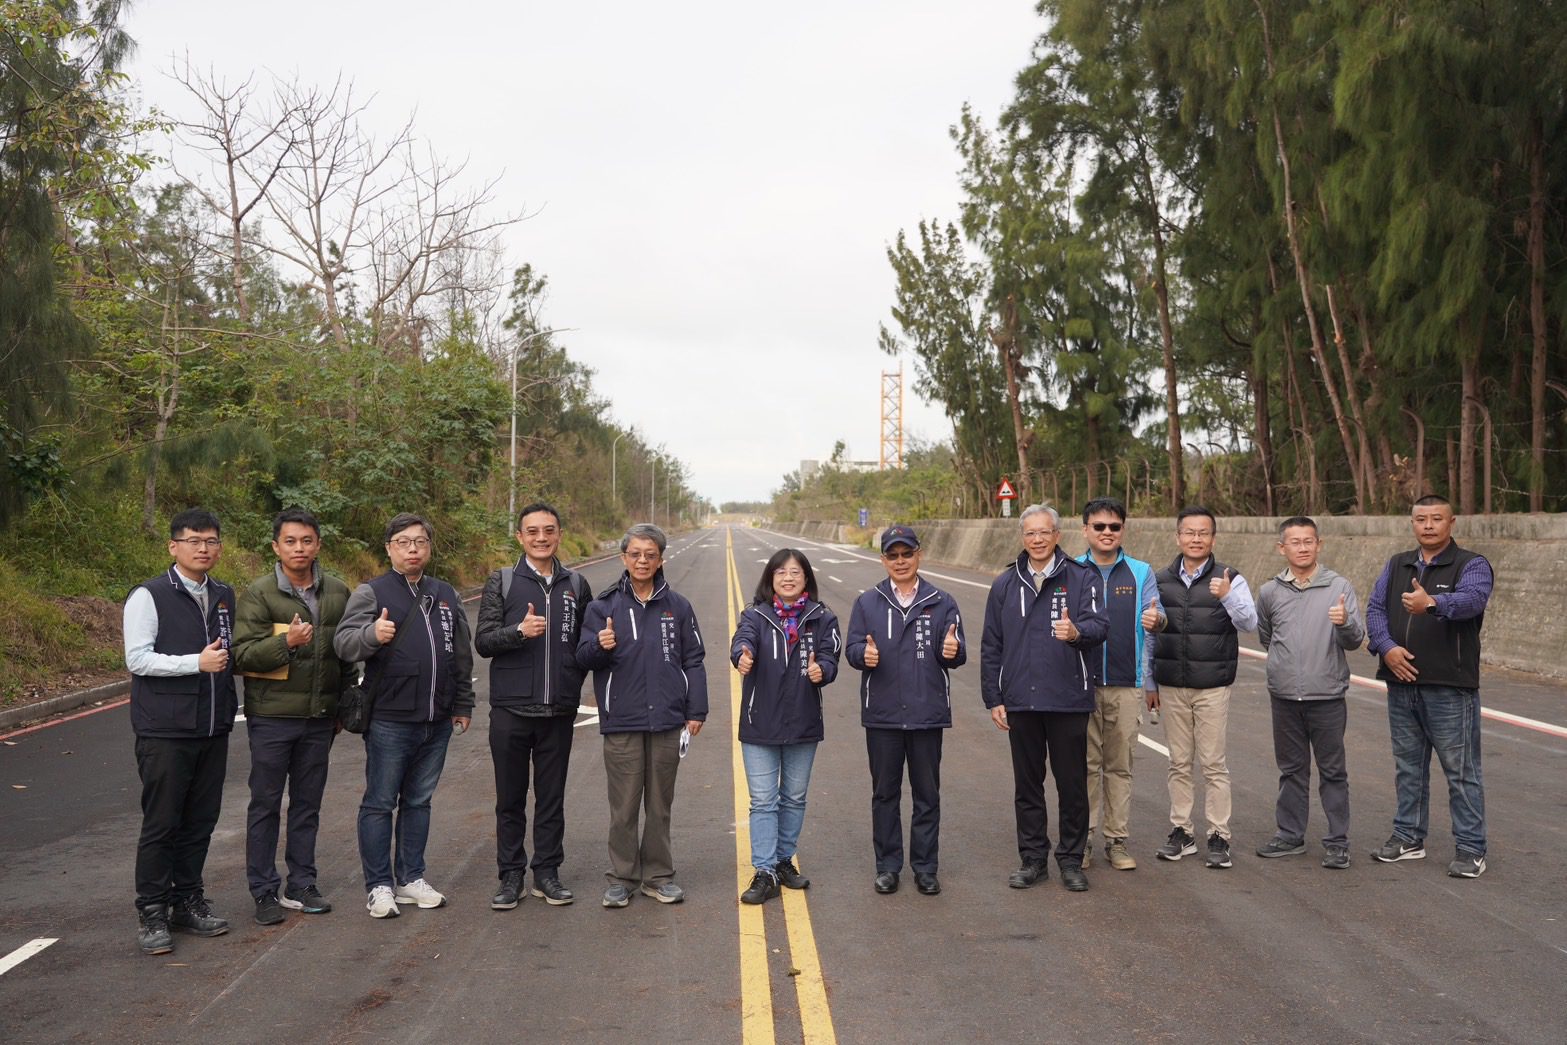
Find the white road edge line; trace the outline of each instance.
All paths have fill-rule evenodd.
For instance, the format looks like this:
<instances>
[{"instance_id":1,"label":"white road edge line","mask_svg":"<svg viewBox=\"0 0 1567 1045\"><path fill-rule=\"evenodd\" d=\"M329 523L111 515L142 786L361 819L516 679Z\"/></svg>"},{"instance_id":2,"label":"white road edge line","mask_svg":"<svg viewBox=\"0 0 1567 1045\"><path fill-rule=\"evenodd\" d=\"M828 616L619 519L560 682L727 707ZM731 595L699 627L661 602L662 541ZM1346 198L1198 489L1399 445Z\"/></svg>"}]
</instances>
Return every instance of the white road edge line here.
<instances>
[{"instance_id":1,"label":"white road edge line","mask_svg":"<svg viewBox=\"0 0 1567 1045\"><path fill-rule=\"evenodd\" d=\"M58 942L58 938L36 938L14 950L0 960L0 976L5 974L32 957Z\"/></svg>"}]
</instances>

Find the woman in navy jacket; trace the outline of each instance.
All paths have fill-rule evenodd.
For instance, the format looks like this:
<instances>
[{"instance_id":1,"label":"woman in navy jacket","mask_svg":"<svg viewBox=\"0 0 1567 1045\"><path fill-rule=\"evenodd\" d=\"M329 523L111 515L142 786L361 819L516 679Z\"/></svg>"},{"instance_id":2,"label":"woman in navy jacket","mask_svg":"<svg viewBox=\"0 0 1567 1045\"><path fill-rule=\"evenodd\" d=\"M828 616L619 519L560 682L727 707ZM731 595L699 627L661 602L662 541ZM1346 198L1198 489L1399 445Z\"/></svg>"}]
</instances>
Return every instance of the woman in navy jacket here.
<instances>
[{"instance_id":1,"label":"woman in navy jacket","mask_svg":"<svg viewBox=\"0 0 1567 1045\"><path fill-rule=\"evenodd\" d=\"M811 884L797 869L793 860L803 822L809 778L818 742L823 738L821 688L835 679L841 645L837 616L817 599L817 584L807 557L795 549L785 548L774 554L763 569L751 606L743 610L731 643L730 660L744 678L738 732L750 795L750 832L754 877L740 900L755 905L779 894L780 885L801 890Z\"/></svg>"}]
</instances>

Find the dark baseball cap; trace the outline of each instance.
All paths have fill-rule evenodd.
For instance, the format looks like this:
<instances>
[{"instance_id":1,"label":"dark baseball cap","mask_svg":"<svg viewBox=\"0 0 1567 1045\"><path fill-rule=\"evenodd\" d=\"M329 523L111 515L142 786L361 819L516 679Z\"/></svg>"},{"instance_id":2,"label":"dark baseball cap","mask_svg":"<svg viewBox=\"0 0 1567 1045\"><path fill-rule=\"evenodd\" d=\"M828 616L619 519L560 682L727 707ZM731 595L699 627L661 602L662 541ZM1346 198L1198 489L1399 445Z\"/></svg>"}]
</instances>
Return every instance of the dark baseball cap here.
<instances>
[{"instance_id":1,"label":"dark baseball cap","mask_svg":"<svg viewBox=\"0 0 1567 1045\"><path fill-rule=\"evenodd\" d=\"M906 544L912 549L916 550L920 548L920 543L913 529L905 525L894 525L883 532L881 539L881 549L884 554L894 545L899 543Z\"/></svg>"}]
</instances>

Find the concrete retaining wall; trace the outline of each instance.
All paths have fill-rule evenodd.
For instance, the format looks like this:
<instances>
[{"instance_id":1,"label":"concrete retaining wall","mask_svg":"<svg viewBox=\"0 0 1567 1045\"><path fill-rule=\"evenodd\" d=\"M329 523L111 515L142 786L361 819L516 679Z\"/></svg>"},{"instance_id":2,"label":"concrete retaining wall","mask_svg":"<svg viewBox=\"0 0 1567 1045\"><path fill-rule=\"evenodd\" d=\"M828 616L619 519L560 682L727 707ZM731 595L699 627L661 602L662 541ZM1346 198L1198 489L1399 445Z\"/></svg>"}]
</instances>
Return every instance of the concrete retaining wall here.
<instances>
[{"instance_id":1,"label":"concrete retaining wall","mask_svg":"<svg viewBox=\"0 0 1567 1045\"><path fill-rule=\"evenodd\" d=\"M1459 544L1485 554L1495 570L1496 586L1483 629L1485 663L1558 677L1567 676L1567 514L1460 517L1453 533ZM1416 546L1407 516L1390 517L1324 517L1317 519L1325 541L1323 562L1353 582L1363 602L1389 556ZM1015 520L937 520L916 525L928 561L997 573L1020 552L1019 526ZM1245 575L1254 590L1285 567L1276 545L1278 518L1221 518L1215 554ZM1167 565L1177 553L1173 518L1130 519L1124 543L1128 553L1159 566ZM844 543L833 535L847 529L836 523L781 524L778 529L817 540ZM1064 519L1064 547L1075 555L1085 548L1078 518Z\"/></svg>"}]
</instances>

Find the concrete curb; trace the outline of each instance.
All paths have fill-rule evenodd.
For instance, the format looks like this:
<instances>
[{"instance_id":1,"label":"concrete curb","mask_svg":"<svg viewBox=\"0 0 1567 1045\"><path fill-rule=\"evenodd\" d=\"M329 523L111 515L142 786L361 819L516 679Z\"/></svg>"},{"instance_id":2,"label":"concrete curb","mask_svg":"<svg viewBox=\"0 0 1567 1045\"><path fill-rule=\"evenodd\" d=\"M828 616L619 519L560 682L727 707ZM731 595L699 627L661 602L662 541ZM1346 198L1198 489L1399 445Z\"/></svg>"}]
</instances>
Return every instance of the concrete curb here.
<instances>
[{"instance_id":1,"label":"concrete curb","mask_svg":"<svg viewBox=\"0 0 1567 1045\"><path fill-rule=\"evenodd\" d=\"M59 695L45 700L0 711L0 731L28 724L91 705L126 696L130 690L130 677L121 680L82 690Z\"/></svg>"}]
</instances>

